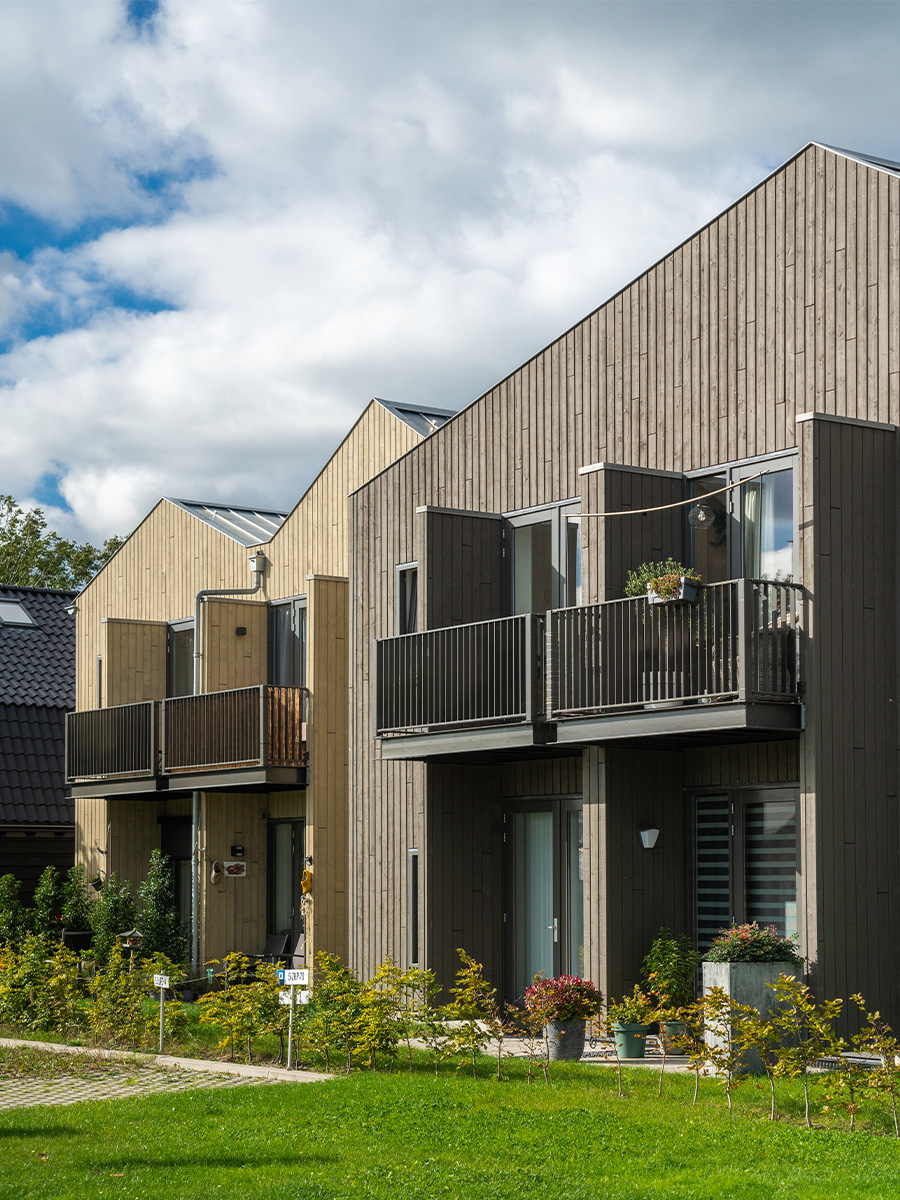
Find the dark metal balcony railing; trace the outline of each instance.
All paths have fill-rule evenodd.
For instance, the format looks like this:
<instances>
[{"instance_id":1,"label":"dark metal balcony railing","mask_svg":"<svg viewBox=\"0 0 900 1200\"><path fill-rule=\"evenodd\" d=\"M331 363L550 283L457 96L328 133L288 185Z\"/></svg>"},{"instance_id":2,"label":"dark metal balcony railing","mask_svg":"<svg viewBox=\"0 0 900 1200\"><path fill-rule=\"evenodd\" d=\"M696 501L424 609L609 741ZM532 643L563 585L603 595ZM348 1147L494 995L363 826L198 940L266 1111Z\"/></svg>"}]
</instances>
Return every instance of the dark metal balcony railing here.
<instances>
[{"instance_id":1,"label":"dark metal balcony railing","mask_svg":"<svg viewBox=\"0 0 900 1200\"><path fill-rule=\"evenodd\" d=\"M157 702L144 702L135 704L68 713L66 717L66 780L154 775L157 759Z\"/></svg>"},{"instance_id":2,"label":"dark metal balcony railing","mask_svg":"<svg viewBox=\"0 0 900 1200\"><path fill-rule=\"evenodd\" d=\"M800 698L800 635L804 591L799 586L765 581L739 580L704 587L696 604L650 604L641 597L555 611L551 614L550 715L554 718L672 702L767 699L779 700Z\"/></svg>"},{"instance_id":3,"label":"dark metal balcony railing","mask_svg":"<svg viewBox=\"0 0 900 1200\"><path fill-rule=\"evenodd\" d=\"M651 604L641 597L553 611L545 616L520 616L384 639L375 643L375 736L421 730L568 718L627 709L722 701L799 700L802 694L801 637L805 591L798 585L742 579L706 586L695 604ZM546 663L541 634L546 630Z\"/></svg>"},{"instance_id":4,"label":"dark metal balcony railing","mask_svg":"<svg viewBox=\"0 0 900 1200\"><path fill-rule=\"evenodd\" d=\"M534 721L544 716L542 660L545 618L541 615L526 614L377 640L375 655L376 735L427 728Z\"/></svg>"},{"instance_id":5,"label":"dark metal balcony railing","mask_svg":"<svg viewBox=\"0 0 900 1200\"><path fill-rule=\"evenodd\" d=\"M160 775L246 767L303 767L306 762L306 725L304 719L304 688L260 686L67 714L66 764L68 781L89 779Z\"/></svg>"},{"instance_id":6,"label":"dark metal balcony railing","mask_svg":"<svg viewBox=\"0 0 900 1200\"><path fill-rule=\"evenodd\" d=\"M302 719L302 689L263 685L235 690L179 697L163 701L162 772L171 773L213 768L232 768L250 766L297 767L303 766L305 729Z\"/></svg>"}]
</instances>

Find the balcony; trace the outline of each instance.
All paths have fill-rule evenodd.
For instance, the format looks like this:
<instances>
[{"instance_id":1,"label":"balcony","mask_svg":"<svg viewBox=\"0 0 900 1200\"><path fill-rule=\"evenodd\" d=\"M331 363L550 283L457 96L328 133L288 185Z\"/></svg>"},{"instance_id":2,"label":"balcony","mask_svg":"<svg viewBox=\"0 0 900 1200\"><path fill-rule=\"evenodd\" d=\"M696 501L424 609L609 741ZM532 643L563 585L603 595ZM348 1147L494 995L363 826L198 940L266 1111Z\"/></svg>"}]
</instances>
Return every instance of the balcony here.
<instances>
[{"instance_id":1,"label":"balcony","mask_svg":"<svg viewBox=\"0 0 900 1200\"><path fill-rule=\"evenodd\" d=\"M305 785L306 743L303 688L260 686L67 714L66 747L66 773L74 796L86 796L248 788L270 789L295 787Z\"/></svg>"},{"instance_id":2,"label":"balcony","mask_svg":"<svg viewBox=\"0 0 900 1200\"><path fill-rule=\"evenodd\" d=\"M442 754L612 741L667 739L673 744L740 738L796 736L802 726L802 639L805 593L798 585L737 579L703 588L697 604L649 604L644 598L626 599L434 631L380 640L376 645L376 736L382 738L382 758L435 757Z\"/></svg>"}]
</instances>

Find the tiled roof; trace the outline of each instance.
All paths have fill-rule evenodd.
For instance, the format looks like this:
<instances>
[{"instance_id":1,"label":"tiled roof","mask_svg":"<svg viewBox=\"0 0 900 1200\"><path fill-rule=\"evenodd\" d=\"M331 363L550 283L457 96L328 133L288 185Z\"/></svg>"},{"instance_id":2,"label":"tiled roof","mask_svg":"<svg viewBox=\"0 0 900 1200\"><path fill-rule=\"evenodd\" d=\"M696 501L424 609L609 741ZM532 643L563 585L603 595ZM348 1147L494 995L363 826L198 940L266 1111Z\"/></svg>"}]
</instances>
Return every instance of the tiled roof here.
<instances>
[{"instance_id":1,"label":"tiled roof","mask_svg":"<svg viewBox=\"0 0 900 1200\"><path fill-rule=\"evenodd\" d=\"M280 511L234 506L218 503L209 503L166 497L168 501L246 547L250 547L267 542L284 522L288 513Z\"/></svg>"},{"instance_id":2,"label":"tiled roof","mask_svg":"<svg viewBox=\"0 0 900 1200\"><path fill-rule=\"evenodd\" d=\"M65 794L64 765L65 710L41 705L20 705L0 704L0 822L23 822L35 824L70 823L74 820L74 804Z\"/></svg>"},{"instance_id":3,"label":"tiled roof","mask_svg":"<svg viewBox=\"0 0 900 1200\"><path fill-rule=\"evenodd\" d=\"M12 625L0 621L0 703L58 707L64 710L75 707L75 617L65 611L75 598L74 592L0 585L0 600L22 605L34 625Z\"/></svg>"}]
</instances>

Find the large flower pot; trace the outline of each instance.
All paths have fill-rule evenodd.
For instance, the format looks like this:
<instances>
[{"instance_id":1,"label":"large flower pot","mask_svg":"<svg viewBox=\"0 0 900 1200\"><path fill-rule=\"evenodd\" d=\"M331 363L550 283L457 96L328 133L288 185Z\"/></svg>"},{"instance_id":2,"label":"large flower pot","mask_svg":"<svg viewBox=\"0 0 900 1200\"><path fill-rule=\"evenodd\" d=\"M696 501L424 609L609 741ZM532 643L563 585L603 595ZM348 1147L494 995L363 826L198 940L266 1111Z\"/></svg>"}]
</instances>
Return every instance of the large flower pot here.
<instances>
[{"instance_id":1,"label":"large flower pot","mask_svg":"<svg viewBox=\"0 0 900 1200\"><path fill-rule=\"evenodd\" d=\"M616 1046L617 1054L620 1059L630 1059L643 1058L645 1053L646 1036L650 1031L652 1026L648 1024L612 1023L611 1028L613 1032Z\"/></svg>"},{"instance_id":2,"label":"large flower pot","mask_svg":"<svg viewBox=\"0 0 900 1200\"><path fill-rule=\"evenodd\" d=\"M783 973L798 979L802 977L802 969L789 962L704 962L702 963L703 977L703 996L707 995L713 987L720 987L736 1003L750 1006L756 1009L764 1019L768 1018L776 1007L776 998L771 986ZM763 1066L758 1051L748 1051L743 1057L743 1069L752 1074L763 1074ZM712 1046L720 1045L724 1039L724 1031L708 1027L704 1034L705 1043Z\"/></svg>"},{"instance_id":3,"label":"large flower pot","mask_svg":"<svg viewBox=\"0 0 900 1200\"><path fill-rule=\"evenodd\" d=\"M581 1059L584 1051L585 1037L585 1019L563 1021L550 1021L546 1028L548 1047L549 1061L576 1061Z\"/></svg>"}]
</instances>

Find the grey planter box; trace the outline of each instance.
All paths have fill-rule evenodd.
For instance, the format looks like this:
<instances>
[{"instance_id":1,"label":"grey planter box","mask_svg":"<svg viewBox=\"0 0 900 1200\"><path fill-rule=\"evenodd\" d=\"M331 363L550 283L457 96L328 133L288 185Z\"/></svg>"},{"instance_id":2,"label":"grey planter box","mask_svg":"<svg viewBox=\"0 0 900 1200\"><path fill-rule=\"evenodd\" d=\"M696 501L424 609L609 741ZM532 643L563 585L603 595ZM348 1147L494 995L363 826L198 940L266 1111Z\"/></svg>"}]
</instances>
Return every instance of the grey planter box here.
<instances>
[{"instance_id":1,"label":"grey planter box","mask_svg":"<svg viewBox=\"0 0 900 1200\"><path fill-rule=\"evenodd\" d=\"M696 603L699 592L699 585L684 576L681 576L677 596L670 598L662 597L652 590L651 586L647 584L647 599L650 604Z\"/></svg>"},{"instance_id":2,"label":"grey planter box","mask_svg":"<svg viewBox=\"0 0 900 1200\"><path fill-rule=\"evenodd\" d=\"M754 1007L765 1019L769 1017L776 1006L776 997L770 986L784 973L798 979L802 978L802 969L789 962L743 962L721 963L704 961L702 965L703 977L703 996L707 995L713 987L720 987L737 1003ZM763 1070L761 1059L756 1051L750 1051L744 1056L743 1069L752 1074L762 1074ZM704 1036L706 1043L713 1046L721 1043L722 1035L713 1030L706 1030Z\"/></svg>"},{"instance_id":3,"label":"grey planter box","mask_svg":"<svg viewBox=\"0 0 900 1200\"><path fill-rule=\"evenodd\" d=\"M585 1019L566 1021L550 1021L546 1028L549 1061L577 1061L581 1059L584 1051L585 1039Z\"/></svg>"}]
</instances>

